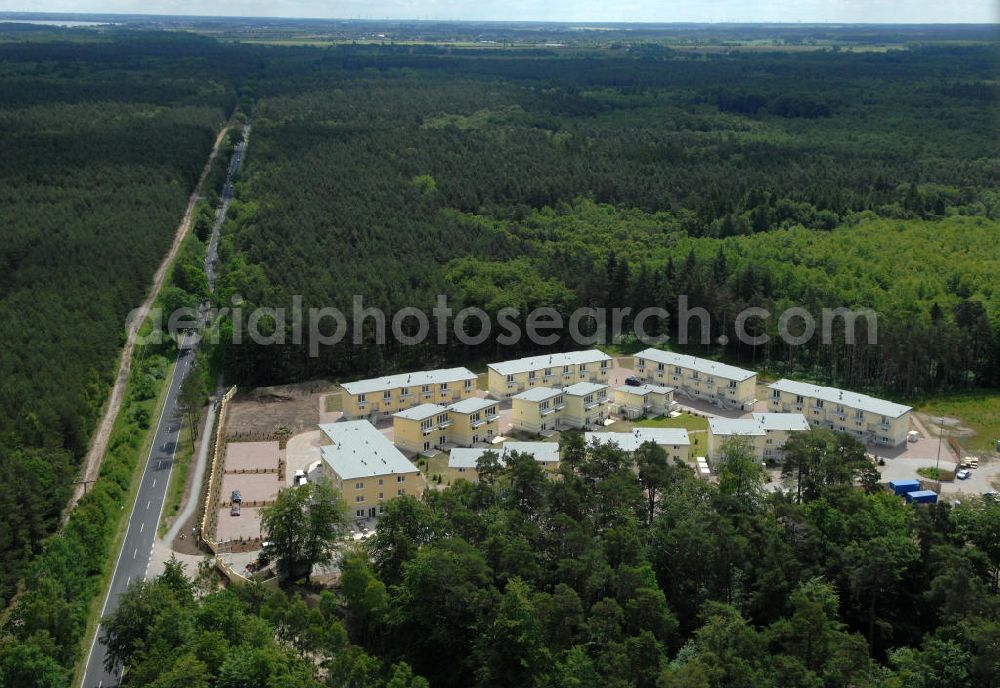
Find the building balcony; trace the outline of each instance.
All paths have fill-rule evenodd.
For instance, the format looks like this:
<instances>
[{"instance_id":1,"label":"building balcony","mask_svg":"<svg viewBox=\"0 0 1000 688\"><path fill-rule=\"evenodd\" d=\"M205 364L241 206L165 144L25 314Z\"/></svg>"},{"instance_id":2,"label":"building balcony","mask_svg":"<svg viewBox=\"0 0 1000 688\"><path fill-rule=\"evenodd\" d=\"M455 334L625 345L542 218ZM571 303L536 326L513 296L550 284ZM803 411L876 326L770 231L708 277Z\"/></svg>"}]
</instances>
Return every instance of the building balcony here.
<instances>
[{"instance_id":1,"label":"building balcony","mask_svg":"<svg viewBox=\"0 0 1000 688\"><path fill-rule=\"evenodd\" d=\"M452 425L454 423L450 420L448 420L440 423L436 426L440 429L444 429Z\"/></svg>"},{"instance_id":2,"label":"building balcony","mask_svg":"<svg viewBox=\"0 0 1000 688\"><path fill-rule=\"evenodd\" d=\"M555 412L556 408L547 408L545 409L540 409L539 411L539 415L544 417L545 416L550 415Z\"/></svg>"}]
</instances>

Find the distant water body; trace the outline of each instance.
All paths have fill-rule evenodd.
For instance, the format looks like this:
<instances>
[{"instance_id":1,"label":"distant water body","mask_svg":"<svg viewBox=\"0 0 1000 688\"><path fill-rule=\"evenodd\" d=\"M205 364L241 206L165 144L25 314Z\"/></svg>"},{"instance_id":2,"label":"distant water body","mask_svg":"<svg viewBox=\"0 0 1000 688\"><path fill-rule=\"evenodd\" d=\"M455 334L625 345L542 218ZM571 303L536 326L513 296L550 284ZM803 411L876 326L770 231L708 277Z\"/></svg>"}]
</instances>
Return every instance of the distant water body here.
<instances>
[{"instance_id":1,"label":"distant water body","mask_svg":"<svg viewBox=\"0 0 1000 688\"><path fill-rule=\"evenodd\" d=\"M103 26L111 25L111 22L78 21L64 20L23 20L7 19L0 17L0 23L29 24L43 25L61 27L80 27Z\"/></svg>"}]
</instances>

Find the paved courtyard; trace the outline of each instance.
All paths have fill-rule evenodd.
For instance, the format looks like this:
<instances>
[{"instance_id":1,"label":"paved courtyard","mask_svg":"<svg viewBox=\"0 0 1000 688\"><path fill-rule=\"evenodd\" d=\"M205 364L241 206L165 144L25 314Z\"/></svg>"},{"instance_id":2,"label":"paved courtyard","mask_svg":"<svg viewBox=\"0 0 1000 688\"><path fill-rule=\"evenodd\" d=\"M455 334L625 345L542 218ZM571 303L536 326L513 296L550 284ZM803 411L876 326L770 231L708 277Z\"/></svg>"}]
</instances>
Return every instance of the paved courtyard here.
<instances>
[{"instance_id":1,"label":"paved courtyard","mask_svg":"<svg viewBox=\"0 0 1000 688\"><path fill-rule=\"evenodd\" d=\"M218 510L218 519L216 529L216 537L219 542L227 542L233 540L246 540L257 539L261 537L259 507L242 507L239 516L232 516L229 507L223 507Z\"/></svg>"},{"instance_id":2,"label":"paved courtyard","mask_svg":"<svg viewBox=\"0 0 1000 688\"><path fill-rule=\"evenodd\" d=\"M229 503L232 491L240 490L243 503L250 504L256 503L260 504L270 502L276 498L280 485L278 479L278 473L271 473L246 473L236 474L228 473L223 475L220 496L219 494L220 504L225 505Z\"/></svg>"},{"instance_id":3,"label":"paved courtyard","mask_svg":"<svg viewBox=\"0 0 1000 688\"><path fill-rule=\"evenodd\" d=\"M279 443L275 441L266 441L262 442L230 442L226 445L225 472L244 472L262 470L277 471L280 456Z\"/></svg>"}]
</instances>

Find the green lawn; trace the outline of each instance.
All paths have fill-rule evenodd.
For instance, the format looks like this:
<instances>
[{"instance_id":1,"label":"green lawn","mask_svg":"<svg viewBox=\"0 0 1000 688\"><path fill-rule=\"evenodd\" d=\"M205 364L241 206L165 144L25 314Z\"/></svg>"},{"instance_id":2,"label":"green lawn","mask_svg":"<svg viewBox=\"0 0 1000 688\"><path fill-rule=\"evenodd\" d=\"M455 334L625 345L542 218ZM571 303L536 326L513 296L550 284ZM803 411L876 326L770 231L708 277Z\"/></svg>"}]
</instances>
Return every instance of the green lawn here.
<instances>
[{"instance_id":1,"label":"green lawn","mask_svg":"<svg viewBox=\"0 0 1000 688\"><path fill-rule=\"evenodd\" d=\"M167 530L167 520L175 516L180 509L188 473L194 453L192 446L191 429L189 424L185 421L178 435L177 446L162 515L158 530L159 537L163 537ZM191 497L197 499L196 495Z\"/></svg>"},{"instance_id":2,"label":"green lawn","mask_svg":"<svg viewBox=\"0 0 1000 688\"><path fill-rule=\"evenodd\" d=\"M687 413L683 413L675 418L671 418L663 416L647 419L643 419L635 422L635 426L640 427L681 428L687 429L689 432L696 431L707 431L709 426L708 419Z\"/></svg>"},{"instance_id":3,"label":"green lawn","mask_svg":"<svg viewBox=\"0 0 1000 688\"><path fill-rule=\"evenodd\" d=\"M424 474L429 483L435 474L441 475L443 482L447 483L448 477L448 453L440 452L429 458L420 456L415 459L416 461L423 460L425 464L420 468Z\"/></svg>"},{"instance_id":4,"label":"green lawn","mask_svg":"<svg viewBox=\"0 0 1000 688\"><path fill-rule=\"evenodd\" d=\"M326 412L335 412L343 410L342 403L342 393L331 393L324 397L324 403Z\"/></svg>"},{"instance_id":5,"label":"green lawn","mask_svg":"<svg viewBox=\"0 0 1000 688\"><path fill-rule=\"evenodd\" d=\"M959 393L932 398L912 404L917 411L932 416L943 416L957 419L964 426L972 430L975 434L971 436L959 436L958 440L964 448L975 451L990 451L995 449L995 443L1000 437L1000 390L993 389Z\"/></svg>"}]
</instances>

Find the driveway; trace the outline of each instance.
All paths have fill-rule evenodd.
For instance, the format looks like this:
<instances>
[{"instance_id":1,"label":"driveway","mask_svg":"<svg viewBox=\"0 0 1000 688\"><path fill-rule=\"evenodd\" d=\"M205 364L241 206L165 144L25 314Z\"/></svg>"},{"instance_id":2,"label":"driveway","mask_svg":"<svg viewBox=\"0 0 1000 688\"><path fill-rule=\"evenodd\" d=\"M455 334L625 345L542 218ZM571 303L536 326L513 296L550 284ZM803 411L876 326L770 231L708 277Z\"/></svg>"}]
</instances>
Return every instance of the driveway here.
<instances>
[{"instance_id":1,"label":"driveway","mask_svg":"<svg viewBox=\"0 0 1000 688\"><path fill-rule=\"evenodd\" d=\"M310 465L321 459L320 441L321 431L316 430L302 433L293 436L288 440L285 451L286 463L286 484L291 485L297 470L306 471Z\"/></svg>"}]
</instances>

